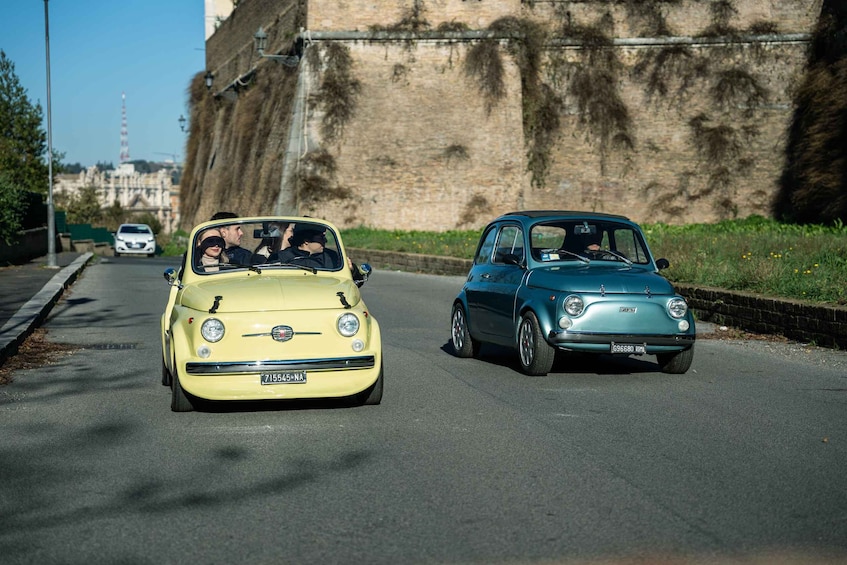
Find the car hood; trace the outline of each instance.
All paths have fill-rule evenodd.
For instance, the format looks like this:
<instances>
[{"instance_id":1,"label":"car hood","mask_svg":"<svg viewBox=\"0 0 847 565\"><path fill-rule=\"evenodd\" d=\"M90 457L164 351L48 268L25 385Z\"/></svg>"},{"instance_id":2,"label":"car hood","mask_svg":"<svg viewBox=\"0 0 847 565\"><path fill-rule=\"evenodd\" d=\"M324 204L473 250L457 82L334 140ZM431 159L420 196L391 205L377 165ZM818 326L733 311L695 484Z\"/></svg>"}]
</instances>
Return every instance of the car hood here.
<instances>
[{"instance_id":1,"label":"car hood","mask_svg":"<svg viewBox=\"0 0 847 565\"><path fill-rule=\"evenodd\" d=\"M530 274L527 286L558 291L586 293L645 293L648 288L651 295L671 295L676 294L674 287L666 278L654 272L636 268L606 267L590 265L583 265L578 267L553 267L537 269Z\"/></svg>"},{"instance_id":2,"label":"car hood","mask_svg":"<svg viewBox=\"0 0 847 565\"><path fill-rule=\"evenodd\" d=\"M343 293L343 297L351 307L356 306L361 300L359 289L351 280L330 276L317 276L309 274L301 277L255 275L238 279L212 280L190 285L183 290L181 302L186 307L202 311L209 311L213 307L218 296L216 313L228 313L285 310L336 309L345 307L338 293Z\"/></svg>"}]
</instances>

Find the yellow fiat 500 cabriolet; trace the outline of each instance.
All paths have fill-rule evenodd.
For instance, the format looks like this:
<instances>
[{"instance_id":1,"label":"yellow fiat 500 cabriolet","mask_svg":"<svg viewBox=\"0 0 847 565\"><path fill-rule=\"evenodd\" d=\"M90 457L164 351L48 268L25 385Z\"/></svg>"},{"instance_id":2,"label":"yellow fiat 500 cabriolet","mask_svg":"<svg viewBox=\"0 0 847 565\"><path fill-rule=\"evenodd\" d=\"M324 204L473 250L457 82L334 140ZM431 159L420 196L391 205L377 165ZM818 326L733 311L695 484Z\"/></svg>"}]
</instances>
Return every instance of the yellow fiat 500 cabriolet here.
<instances>
[{"instance_id":1,"label":"yellow fiat 500 cabriolet","mask_svg":"<svg viewBox=\"0 0 847 565\"><path fill-rule=\"evenodd\" d=\"M198 225L190 235L189 248L179 269L166 269L164 276L171 289L161 321L162 339L162 384L172 388L172 411L190 411L205 401L348 398L358 404L380 404L383 387L382 354L380 328L363 301L359 289L372 271L368 265L357 266L347 257L338 230L331 223L313 218L275 217L227 218Z\"/></svg>"}]
</instances>

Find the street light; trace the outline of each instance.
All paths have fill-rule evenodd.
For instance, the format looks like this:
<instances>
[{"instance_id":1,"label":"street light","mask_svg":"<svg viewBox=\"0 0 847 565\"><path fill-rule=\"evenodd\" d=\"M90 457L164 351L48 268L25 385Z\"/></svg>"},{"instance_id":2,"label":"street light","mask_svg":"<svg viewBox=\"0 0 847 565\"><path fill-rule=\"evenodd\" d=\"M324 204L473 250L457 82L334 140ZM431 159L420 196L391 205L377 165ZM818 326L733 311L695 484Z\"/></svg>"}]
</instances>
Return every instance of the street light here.
<instances>
[{"instance_id":1,"label":"street light","mask_svg":"<svg viewBox=\"0 0 847 565\"><path fill-rule=\"evenodd\" d=\"M214 76L212 72L211 71L207 71L205 75L204 74L205 85L207 89L211 89L214 78Z\"/></svg>"},{"instance_id":2,"label":"street light","mask_svg":"<svg viewBox=\"0 0 847 565\"><path fill-rule=\"evenodd\" d=\"M181 131L183 132L185 131L186 119L183 115L180 115L178 122L179 122Z\"/></svg>"},{"instance_id":3,"label":"street light","mask_svg":"<svg viewBox=\"0 0 847 565\"><path fill-rule=\"evenodd\" d=\"M47 268L58 268L57 262L55 242L56 238L53 196L52 151L51 97L50 66L48 0L44 0L45 24L46 63L47 111L47 143L48 165L48 190L47 199L48 241Z\"/></svg>"},{"instance_id":4,"label":"street light","mask_svg":"<svg viewBox=\"0 0 847 565\"><path fill-rule=\"evenodd\" d=\"M299 63L300 57L296 55L268 55L263 52L267 46L267 35L260 25L260 27L254 35L254 47L258 53L259 57L271 59L290 67L296 67Z\"/></svg>"}]
</instances>

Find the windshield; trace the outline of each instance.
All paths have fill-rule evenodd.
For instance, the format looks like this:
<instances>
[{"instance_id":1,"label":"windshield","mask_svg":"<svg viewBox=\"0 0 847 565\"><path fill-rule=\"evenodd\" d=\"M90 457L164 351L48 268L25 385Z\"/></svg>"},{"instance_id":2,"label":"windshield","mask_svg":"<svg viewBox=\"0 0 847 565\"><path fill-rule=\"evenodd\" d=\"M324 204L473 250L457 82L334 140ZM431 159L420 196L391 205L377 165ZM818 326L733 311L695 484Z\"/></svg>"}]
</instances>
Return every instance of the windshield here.
<instances>
[{"instance_id":1,"label":"windshield","mask_svg":"<svg viewBox=\"0 0 847 565\"><path fill-rule=\"evenodd\" d=\"M568 219L537 224L532 227L530 235L532 257L537 261L545 262L560 261L593 261L597 260L641 264L647 264L651 261L640 231L627 224L607 221Z\"/></svg>"},{"instance_id":2,"label":"windshield","mask_svg":"<svg viewBox=\"0 0 847 565\"><path fill-rule=\"evenodd\" d=\"M124 234L148 234L152 233L151 229L145 225L124 225L119 228L119 233Z\"/></svg>"},{"instance_id":3,"label":"windshield","mask_svg":"<svg viewBox=\"0 0 847 565\"><path fill-rule=\"evenodd\" d=\"M192 264L194 271L200 274L212 274L247 269L262 271L266 269L301 269L314 272L340 270L343 265L339 241L335 232L323 223L313 222L290 223L277 220L253 221L230 220L210 225L196 234L191 246Z\"/></svg>"}]
</instances>

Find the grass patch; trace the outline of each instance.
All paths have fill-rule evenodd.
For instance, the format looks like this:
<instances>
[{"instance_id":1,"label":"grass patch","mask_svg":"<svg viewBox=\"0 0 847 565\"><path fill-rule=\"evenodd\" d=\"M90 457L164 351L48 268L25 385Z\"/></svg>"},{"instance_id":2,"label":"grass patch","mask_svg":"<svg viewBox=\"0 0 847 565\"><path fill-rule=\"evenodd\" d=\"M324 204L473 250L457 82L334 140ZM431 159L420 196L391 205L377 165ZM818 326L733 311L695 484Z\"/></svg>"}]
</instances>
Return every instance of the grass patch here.
<instances>
[{"instance_id":1,"label":"grass patch","mask_svg":"<svg viewBox=\"0 0 847 565\"><path fill-rule=\"evenodd\" d=\"M847 305L847 227L838 222L833 226L784 224L757 216L741 220L729 220L714 224L696 224L681 226L662 224L642 224L648 244L656 257L666 257L672 266L663 272L671 281L823 303ZM471 259L475 252L481 230L438 232L377 230L361 227L343 231L345 245L349 247L446 256Z\"/></svg>"}]
</instances>

